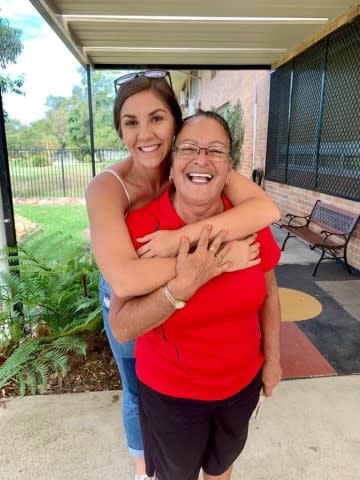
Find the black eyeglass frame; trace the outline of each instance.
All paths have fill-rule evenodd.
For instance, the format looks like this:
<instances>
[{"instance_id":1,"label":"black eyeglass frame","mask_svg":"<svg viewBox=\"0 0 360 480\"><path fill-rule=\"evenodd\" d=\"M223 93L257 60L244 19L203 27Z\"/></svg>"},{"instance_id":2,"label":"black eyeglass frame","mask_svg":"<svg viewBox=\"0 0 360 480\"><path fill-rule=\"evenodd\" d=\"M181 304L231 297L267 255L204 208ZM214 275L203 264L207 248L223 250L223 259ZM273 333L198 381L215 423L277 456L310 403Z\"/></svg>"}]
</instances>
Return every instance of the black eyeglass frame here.
<instances>
[{"instance_id":1,"label":"black eyeglass frame","mask_svg":"<svg viewBox=\"0 0 360 480\"><path fill-rule=\"evenodd\" d=\"M114 82L115 93L117 93L122 86L127 83L139 77L143 76L152 80L161 80L166 79L173 90L173 87L170 72L165 70L153 69L138 72L134 72L123 75L117 78ZM159 74L161 75L156 75L156 73Z\"/></svg>"},{"instance_id":2,"label":"black eyeglass frame","mask_svg":"<svg viewBox=\"0 0 360 480\"><path fill-rule=\"evenodd\" d=\"M204 150L207 156L209 156L209 149L213 149L212 148L216 149L216 146L202 147L201 148L198 144L187 142L181 143L177 145L175 143L175 138L172 147L172 151L176 153L182 153L182 151L178 148L183 145L188 145L194 147L194 154L196 151L196 155L199 156L202 149L203 150ZM220 153L230 157L231 153L231 151L227 150L224 151ZM210 155L211 157L211 153L215 153L210 151ZM222 157L218 157L219 159Z\"/></svg>"}]
</instances>

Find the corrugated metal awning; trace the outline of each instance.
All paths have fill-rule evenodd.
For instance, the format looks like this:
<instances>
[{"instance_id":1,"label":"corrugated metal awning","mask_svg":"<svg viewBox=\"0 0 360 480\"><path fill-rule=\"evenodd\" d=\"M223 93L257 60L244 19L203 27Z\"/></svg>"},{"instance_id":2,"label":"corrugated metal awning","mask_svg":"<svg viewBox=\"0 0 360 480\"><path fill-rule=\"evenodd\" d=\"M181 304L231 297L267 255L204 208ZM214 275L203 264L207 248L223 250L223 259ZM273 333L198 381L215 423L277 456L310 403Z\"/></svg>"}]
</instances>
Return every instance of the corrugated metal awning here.
<instances>
[{"instance_id":1,"label":"corrugated metal awning","mask_svg":"<svg viewBox=\"0 0 360 480\"><path fill-rule=\"evenodd\" d=\"M149 65L188 66L270 66L278 62L298 45L319 34L335 19L352 10L351 17L360 13L359 2L354 0L253 0L249 1L231 0L214 1L204 0L128 0L122 1L112 0L30 0L35 7L69 48L83 66L88 65L94 68L111 68L121 66Z\"/></svg>"}]
</instances>

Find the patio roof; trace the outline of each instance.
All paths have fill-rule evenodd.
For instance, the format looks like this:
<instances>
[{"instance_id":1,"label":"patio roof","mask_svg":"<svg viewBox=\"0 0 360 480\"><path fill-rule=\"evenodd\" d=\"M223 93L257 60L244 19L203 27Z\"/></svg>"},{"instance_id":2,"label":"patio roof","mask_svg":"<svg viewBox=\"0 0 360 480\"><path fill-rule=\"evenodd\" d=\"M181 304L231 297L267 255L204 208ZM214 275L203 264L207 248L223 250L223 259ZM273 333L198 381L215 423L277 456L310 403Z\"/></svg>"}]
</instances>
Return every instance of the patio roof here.
<instances>
[{"instance_id":1,"label":"patio roof","mask_svg":"<svg viewBox=\"0 0 360 480\"><path fill-rule=\"evenodd\" d=\"M360 12L359 0L274 0L235 1L231 0L214 1L204 0L126 0L122 1L116 0L29 0L67 46L83 66L88 65L92 68L111 68L140 65L195 66L200 67L218 66L247 67L270 67L289 58L291 51L306 47L327 33L332 23L341 16L343 23ZM339 26L337 20L334 27Z\"/></svg>"}]
</instances>

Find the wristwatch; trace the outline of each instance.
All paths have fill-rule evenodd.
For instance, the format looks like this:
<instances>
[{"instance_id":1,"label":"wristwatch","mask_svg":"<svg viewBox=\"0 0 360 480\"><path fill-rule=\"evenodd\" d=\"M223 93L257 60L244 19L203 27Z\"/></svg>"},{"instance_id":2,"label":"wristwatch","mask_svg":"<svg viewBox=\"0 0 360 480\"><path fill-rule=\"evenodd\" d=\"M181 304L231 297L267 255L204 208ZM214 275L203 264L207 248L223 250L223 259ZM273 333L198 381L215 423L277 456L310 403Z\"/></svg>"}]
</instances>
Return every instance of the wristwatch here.
<instances>
[{"instance_id":1,"label":"wristwatch","mask_svg":"<svg viewBox=\"0 0 360 480\"><path fill-rule=\"evenodd\" d=\"M166 284L163 288L163 291L170 304L171 304L174 309L181 309L185 307L186 303L186 302L174 298L167 285Z\"/></svg>"}]
</instances>

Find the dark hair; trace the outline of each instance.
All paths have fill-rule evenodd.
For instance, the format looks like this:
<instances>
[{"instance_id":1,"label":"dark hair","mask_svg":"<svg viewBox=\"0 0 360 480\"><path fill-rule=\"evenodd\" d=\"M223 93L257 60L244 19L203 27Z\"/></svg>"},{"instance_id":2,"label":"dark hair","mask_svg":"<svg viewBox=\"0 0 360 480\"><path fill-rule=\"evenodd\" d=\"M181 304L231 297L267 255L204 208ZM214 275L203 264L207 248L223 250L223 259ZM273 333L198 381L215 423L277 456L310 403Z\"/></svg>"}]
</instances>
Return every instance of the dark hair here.
<instances>
[{"instance_id":1,"label":"dark hair","mask_svg":"<svg viewBox=\"0 0 360 480\"><path fill-rule=\"evenodd\" d=\"M113 111L114 126L121 139L122 137L120 118L120 113L124 103L128 98L135 94L146 90L150 90L157 94L168 107L173 115L175 124L175 136L181 128L182 122L182 113L174 92L166 79L153 79L142 76L134 79L122 85L118 91L114 102Z\"/></svg>"},{"instance_id":2,"label":"dark hair","mask_svg":"<svg viewBox=\"0 0 360 480\"><path fill-rule=\"evenodd\" d=\"M232 146L233 142L231 132L229 126L227 122L221 115L216 112L212 111L208 111L198 110L196 113L190 116L186 117L183 121L181 128L178 132L178 134L188 121L194 118L199 117L209 118L214 120L220 124L222 126L228 137L230 145L230 154L232 151Z\"/></svg>"}]
</instances>

